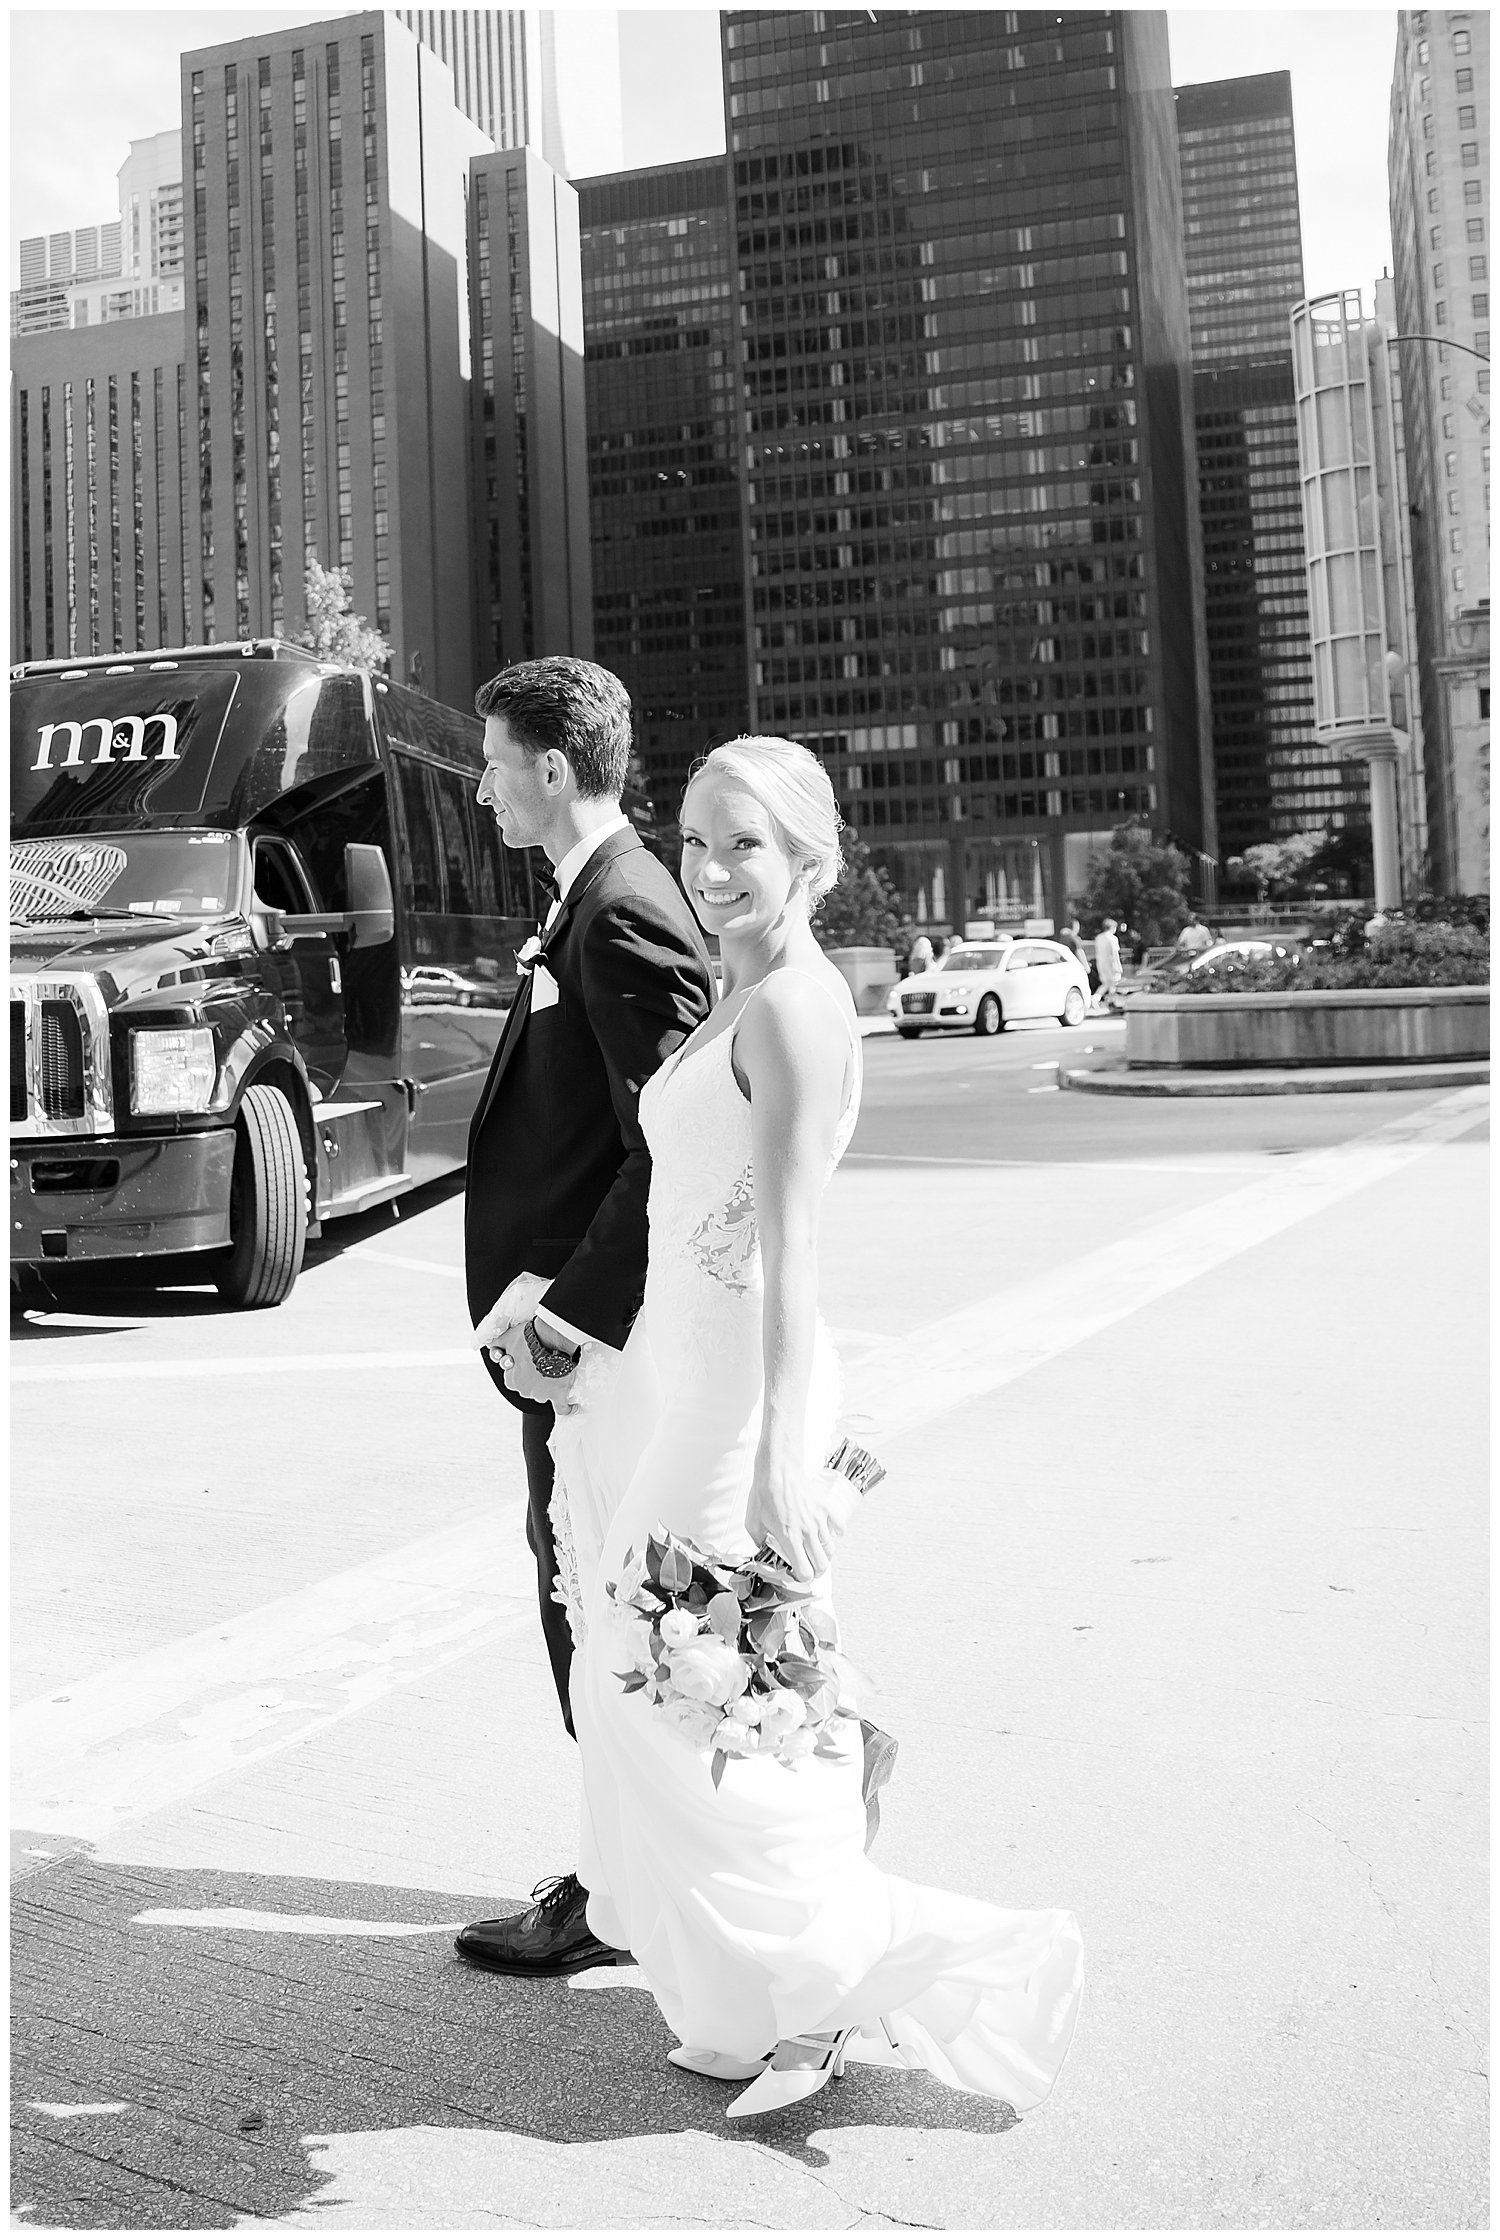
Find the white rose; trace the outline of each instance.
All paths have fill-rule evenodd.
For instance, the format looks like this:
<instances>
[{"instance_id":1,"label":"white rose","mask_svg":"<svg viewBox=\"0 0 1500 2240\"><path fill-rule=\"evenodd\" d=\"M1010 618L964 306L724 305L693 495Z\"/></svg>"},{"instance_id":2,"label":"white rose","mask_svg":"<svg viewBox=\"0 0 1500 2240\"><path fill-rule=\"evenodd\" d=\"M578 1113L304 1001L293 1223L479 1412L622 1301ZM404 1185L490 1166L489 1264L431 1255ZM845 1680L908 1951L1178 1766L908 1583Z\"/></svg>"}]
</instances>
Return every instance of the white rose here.
<instances>
[{"instance_id":1,"label":"white rose","mask_svg":"<svg viewBox=\"0 0 1500 2240\"><path fill-rule=\"evenodd\" d=\"M715 1731L714 1738L715 1747L729 1754L747 1753L755 1747L756 1739L752 1730L736 1719L726 1718L720 1722Z\"/></svg>"},{"instance_id":2,"label":"white rose","mask_svg":"<svg viewBox=\"0 0 1500 2240\"><path fill-rule=\"evenodd\" d=\"M671 1609L664 1613L659 1622L659 1628L664 1642L671 1647L681 1647L697 1638L699 1630L698 1622L689 1611L678 1609Z\"/></svg>"},{"instance_id":3,"label":"white rose","mask_svg":"<svg viewBox=\"0 0 1500 2240\"><path fill-rule=\"evenodd\" d=\"M785 1735L777 1746L777 1755L784 1760L797 1760L809 1755L816 1749L816 1736L804 1725Z\"/></svg>"},{"instance_id":4,"label":"white rose","mask_svg":"<svg viewBox=\"0 0 1500 2240\"><path fill-rule=\"evenodd\" d=\"M702 1702L722 1705L743 1692L750 1673L743 1659L716 1637L710 1636L691 1640L686 1646L672 1648L668 1659L673 1685L681 1694Z\"/></svg>"},{"instance_id":5,"label":"white rose","mask_svg":"<svg viewBox=\"0 0 1500 2240\"><path fill-rule=\"evenodd\" d=\"M760 1725L763 1733L775 1745L779 1745L784 1738L803 1726L806 1716L806 1710L802 1699L794 1690L779 1688L762 1700Z\"/></svg>"}]
</instances>

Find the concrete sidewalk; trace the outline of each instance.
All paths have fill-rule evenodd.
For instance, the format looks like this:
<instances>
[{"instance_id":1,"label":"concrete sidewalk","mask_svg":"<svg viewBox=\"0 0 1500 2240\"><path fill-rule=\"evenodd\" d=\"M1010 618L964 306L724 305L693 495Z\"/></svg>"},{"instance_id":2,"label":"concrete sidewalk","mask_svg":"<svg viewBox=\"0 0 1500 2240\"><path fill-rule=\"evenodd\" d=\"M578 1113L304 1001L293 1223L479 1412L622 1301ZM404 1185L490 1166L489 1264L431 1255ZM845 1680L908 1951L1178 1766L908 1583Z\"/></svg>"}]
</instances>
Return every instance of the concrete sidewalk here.
<instances>
[{"instance_id":1,"label":"concrete sidewalk","mask_svg":"<svg viewBox=\"0 0 1500 2240\"><path fill-rule=\"evenodd\" d=\"M510 1905L573 1855L576 1788L531 1614L500 1608L466 1650L462 1614L407 1624L405 1679L283 1749L267 1748L32 1874L15 1892L16 2221L38 2226L297 2225L410 2230L502 2228L1479 2229L1485 2225L1485 1099L1474 1092L1333 1150L1145 1176L1125 1218L1102 1218L1124 1184L1104 1170L937 1167L841 1172L825 1217L826 1314L843 1336L851 1417L877 1425L890 1477L867 1502L838 1569L842 1620L874 1713L902 1742L876 1859L888 1872L1017 1906L1070 1905L1089 1942L1090 1986L1075 2050L1049 2105L1023 2122L866 2059L801 2111L747 2138L722 2120L727 2091L669 2068L663 2025L634 1969L535 1987L474 1975L449 1955L453 1923ZM445 1499L452 1454L493 1420L459 1377L417 1532L466 1526ZM367 1344L359 1314L379 1271L369 1257L314 1272L309 1309ZM285 1685L314 1721L373 1638L351 1626L331 1662L295 1652ZM451 1256L459 1211L452 1203L400 1233L408 1272ZM524 1576L518 1467L496 1447L510 1576ZM274 1518L264 1492L271 1561L307 1492ZM162 1403L122 1382L122 1426ZM204 1721L240 1716L223 1687L204 1698ZM387 1500L383 1456L370 1456L367 1501ZM421 1335L448 1344L447 1308ZM166 1717L145 1738L175 1747Z\"/></svg>"}]
</instances>

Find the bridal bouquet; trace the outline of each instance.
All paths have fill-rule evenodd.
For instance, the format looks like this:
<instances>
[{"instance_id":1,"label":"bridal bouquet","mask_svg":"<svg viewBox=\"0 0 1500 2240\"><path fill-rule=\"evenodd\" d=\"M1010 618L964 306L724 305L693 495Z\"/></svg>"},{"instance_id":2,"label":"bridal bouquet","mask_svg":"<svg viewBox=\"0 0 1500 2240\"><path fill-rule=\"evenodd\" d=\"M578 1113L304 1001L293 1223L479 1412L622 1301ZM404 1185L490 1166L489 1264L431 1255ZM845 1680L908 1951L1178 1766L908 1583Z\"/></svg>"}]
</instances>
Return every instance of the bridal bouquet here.
<instances>
[{"instance_id":1,"label":"bridal bouquet","mask_svg":"<svg viewBox=\"0 0 1500 2240\"><path fill-rule=\"evenodd\" d=\"M631 1670L617 1674L627 1693L642 1692L676 1724L690 1744L711 1748L713 1785L718 1786L728 1759L767 1755L790 1767L808 1755L838 1756L838 1723L859 1718L843 1700L845 1676L833 1610L818 1600L812 1587L792 1579L781 1558L765 1545L750 1559L734 1564L659 1526L648 1535L643 1552L629 1550L619 1578L606 1586L632 1642ZM869 1452L843 1440L825 1466L856 1493L866 1491L886 1474Z\"/></svg>"}]
</instances>

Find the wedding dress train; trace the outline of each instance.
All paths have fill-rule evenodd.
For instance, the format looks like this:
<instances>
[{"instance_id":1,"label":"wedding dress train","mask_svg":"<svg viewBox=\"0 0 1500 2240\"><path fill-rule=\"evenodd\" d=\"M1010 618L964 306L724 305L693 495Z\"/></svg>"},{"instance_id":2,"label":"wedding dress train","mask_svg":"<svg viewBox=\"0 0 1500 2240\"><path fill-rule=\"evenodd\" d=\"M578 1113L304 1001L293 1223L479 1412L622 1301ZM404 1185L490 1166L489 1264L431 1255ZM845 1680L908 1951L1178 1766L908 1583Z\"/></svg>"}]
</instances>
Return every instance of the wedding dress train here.
<instances>
[{"instance_id":1,"label":"wedding dress train","mask_svg":"<svg viewBox=\"0 0 1500 2240\"><path fill-rule=\"evenodd\" d=\"M789 2036L889 2021L903 2058L950 2084L1028 2109L1046 2097L1068 2048L1081 1996L1084 1963L1078 1925L1068 1911L1009 1911L886 1875L866 1858L858 1725L840 1758L806 1757L789 1768L765 1756L730 1760L715 1788L708 1750L692 1746L661 1708L620 1685L628 1659L606 1585L656 1524L736 1559L753 1552L744 1521L761 1421L763 1288L753 1186L750 1109L732 1070L733 1029L673 1055L645 1087L639 1113L652 1154L649 1265L643 1307L622 1355L590 1357L555 1436L560 1577L579 1645L573 1668L573 1702L585 1793L579 1870L595 1935L634 1954L669 2026L685 2044L752 2062ZM838 1357L819 1319L808 1421L808 1463L816 1467L830 1448L839 1402ZM859 1099L856 1084L835 1142L835 1166L852 1133Z\"/></svg>"}]
</instances>

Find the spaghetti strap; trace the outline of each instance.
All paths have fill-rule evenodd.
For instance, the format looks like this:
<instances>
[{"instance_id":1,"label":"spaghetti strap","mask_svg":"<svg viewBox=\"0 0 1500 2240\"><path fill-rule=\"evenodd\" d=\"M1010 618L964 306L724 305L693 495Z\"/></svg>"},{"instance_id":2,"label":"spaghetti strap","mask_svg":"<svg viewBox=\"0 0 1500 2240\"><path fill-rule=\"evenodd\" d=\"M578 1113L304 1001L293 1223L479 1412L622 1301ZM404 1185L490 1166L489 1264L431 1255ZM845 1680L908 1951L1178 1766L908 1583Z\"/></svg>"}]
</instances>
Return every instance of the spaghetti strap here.
<instances>
[{"instance_id":1,"label":"spaghetti strap","mask_svg":"<svg viewBox=\"0 0 1500 2240\"><path fill-rule=\"evenodd\" d=\"M808 980L818 987L839 1012L841 1021L857 1050L860 1040L856 1022L852 1025L842 1006L824 981L806 968L793 965L783 965L777 969L782 972L792 972ZM751 992L730 1030L731 1040L756 993L767 986L777 975L769 972Z\"/></svg>"}]
</instances>

